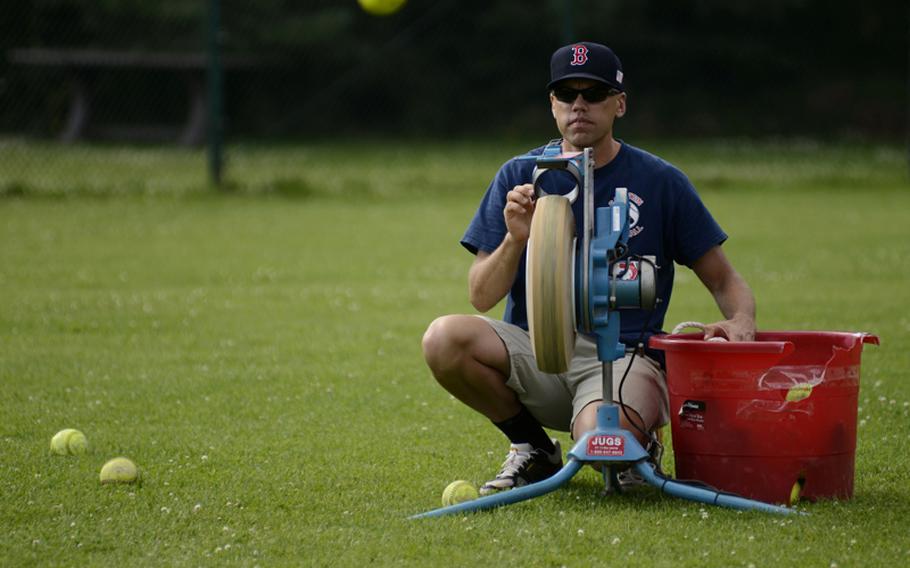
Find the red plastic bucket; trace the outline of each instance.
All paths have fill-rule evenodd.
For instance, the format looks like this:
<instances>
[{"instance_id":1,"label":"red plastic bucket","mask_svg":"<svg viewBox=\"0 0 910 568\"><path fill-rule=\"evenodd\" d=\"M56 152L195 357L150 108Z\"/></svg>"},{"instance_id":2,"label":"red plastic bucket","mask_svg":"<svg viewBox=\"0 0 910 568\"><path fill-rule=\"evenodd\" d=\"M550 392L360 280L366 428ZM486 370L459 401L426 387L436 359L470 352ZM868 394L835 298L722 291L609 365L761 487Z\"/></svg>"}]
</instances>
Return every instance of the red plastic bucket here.
<instances>
[{"instance_id":1,"label":"red plastic bucket","mask_svg":"<svg viewBox=\"0 0 910 568\"><path fill-rule=\"evenodd\" d=\"M722 490L771 503L788 503L795 483L801 484L800 499L851 498L853 491L857 404L862 346L866 343L879 344L878 337L858 332L759 332L754 342L705 342L700 333L650 337L650 347L665 351L676 478L698 480Z\"/></svg>"}]
</instances>

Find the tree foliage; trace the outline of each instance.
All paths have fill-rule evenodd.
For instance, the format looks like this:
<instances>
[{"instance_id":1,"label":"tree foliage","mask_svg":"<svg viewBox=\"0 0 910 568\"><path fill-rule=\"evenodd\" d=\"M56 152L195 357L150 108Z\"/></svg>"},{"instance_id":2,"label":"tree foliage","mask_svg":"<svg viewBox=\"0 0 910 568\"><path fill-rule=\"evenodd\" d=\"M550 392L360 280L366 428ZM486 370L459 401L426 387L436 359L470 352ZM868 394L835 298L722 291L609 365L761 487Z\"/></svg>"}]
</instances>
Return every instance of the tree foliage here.
<instances>
[{"instance_id":1,"label":"tree foliage","mask_svg":"<svg viewBox=\"0 0 910 568\"><path fill-rule=\"evenodd\" d=\"M376 18L360 10L355 0L222 0L221 40L226 54L253 56L260 65L228 72L229 131L242 135L304 136L340 133L392 133L437 136L467 133L543 133L550 130L544 88L547 81L549 54L570 37L608 43L624 60L631 111L622 126L628 131L647 134L870 136L899 137L906 123L907 9L899 0L873 0L860 7L844 1L790 0L756 3L715 0L522 0L411 0L397 15ZM205 48L206 2L123 0L7 0L0 5L0 45L5 51L15 47L88 47L118 50L202 52ZM0 73L9 74L9 64L2 63Z\"/></svg>"}]
</instances>

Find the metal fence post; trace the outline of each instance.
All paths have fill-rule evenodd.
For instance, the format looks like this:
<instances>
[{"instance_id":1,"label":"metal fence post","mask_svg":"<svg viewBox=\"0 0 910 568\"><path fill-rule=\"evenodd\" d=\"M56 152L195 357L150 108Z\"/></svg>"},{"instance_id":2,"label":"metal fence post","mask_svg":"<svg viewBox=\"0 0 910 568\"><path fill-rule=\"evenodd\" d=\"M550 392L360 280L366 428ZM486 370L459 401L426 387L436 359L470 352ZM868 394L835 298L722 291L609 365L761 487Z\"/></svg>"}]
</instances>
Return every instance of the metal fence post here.
<instances>
[{"instance_id":1,"label":"metal fence post","mask_svg":"<svg viewBox=\"0 0 910 568\"><path fill-rule=\"evenodd\" d=\"M207 73L208 113L209 118L208 122L207 143L208 163L210 179L215 186L221 187L223 168L223 138L224 134L223 101L223 71L221 57L221 46L220 0L209 0L208 5L207 45L208 57Z\"/></svg>"},{"instance_id":2,"label":"metal fence post","mask_svg":"<svg viewBox=\"0 0 910 568\"><path fill-rule=\"evenodd\" d=\"M562 29L563 43L566 44L579 40L575 36L574 16L573 12L574 8L572 0L562 0Z\"/></svg>"}]
</instances>

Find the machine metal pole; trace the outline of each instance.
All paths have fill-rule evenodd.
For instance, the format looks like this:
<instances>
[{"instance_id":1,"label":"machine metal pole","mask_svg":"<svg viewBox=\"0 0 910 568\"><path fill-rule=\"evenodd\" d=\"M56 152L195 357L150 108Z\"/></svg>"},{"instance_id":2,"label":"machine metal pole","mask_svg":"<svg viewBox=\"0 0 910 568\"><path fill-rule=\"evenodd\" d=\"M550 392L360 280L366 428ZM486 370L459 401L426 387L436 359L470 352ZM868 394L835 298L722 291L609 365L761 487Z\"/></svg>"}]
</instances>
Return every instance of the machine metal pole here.
<instances>
[{"instance_id":1,"label":"machine metal pole","mask_svg":"<svg viewBox=\"0 0 910 568\"><path fill-rule=\"evenodd\" d=\"M602 379L603 397L603 404L613 404L612 394L613 390L613 367L612 362L604 361L606 362L602 362L602 371L603 375Z\"/></svg>"}]
</instances>

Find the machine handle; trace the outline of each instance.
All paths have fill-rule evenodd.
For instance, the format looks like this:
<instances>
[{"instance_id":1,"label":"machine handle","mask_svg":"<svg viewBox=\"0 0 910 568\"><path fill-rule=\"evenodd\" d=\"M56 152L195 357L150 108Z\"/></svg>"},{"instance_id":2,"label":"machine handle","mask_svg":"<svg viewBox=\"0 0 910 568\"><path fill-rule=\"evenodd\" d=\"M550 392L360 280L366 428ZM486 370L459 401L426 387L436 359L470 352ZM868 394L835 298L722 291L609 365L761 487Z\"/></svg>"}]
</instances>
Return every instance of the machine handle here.
<instances>
[{"instance_id":1,"label":"machine handle","mask_svg":"<svg viewBox=\"0 0 910 568\"><path fill-rule=\"evenodd\" d=\"M576 179L576 184L570 192L564 195L571 204L575 202L579 194L579 187L583 184L582 179L582 175L576 164L570 160L547 160L539 159L532 173L532 183L534 187L535 198L539 198L548 195L540 185L540 179L544 173L551 169L560 169L567 170Z\"/></svg>"}]
</instances>

